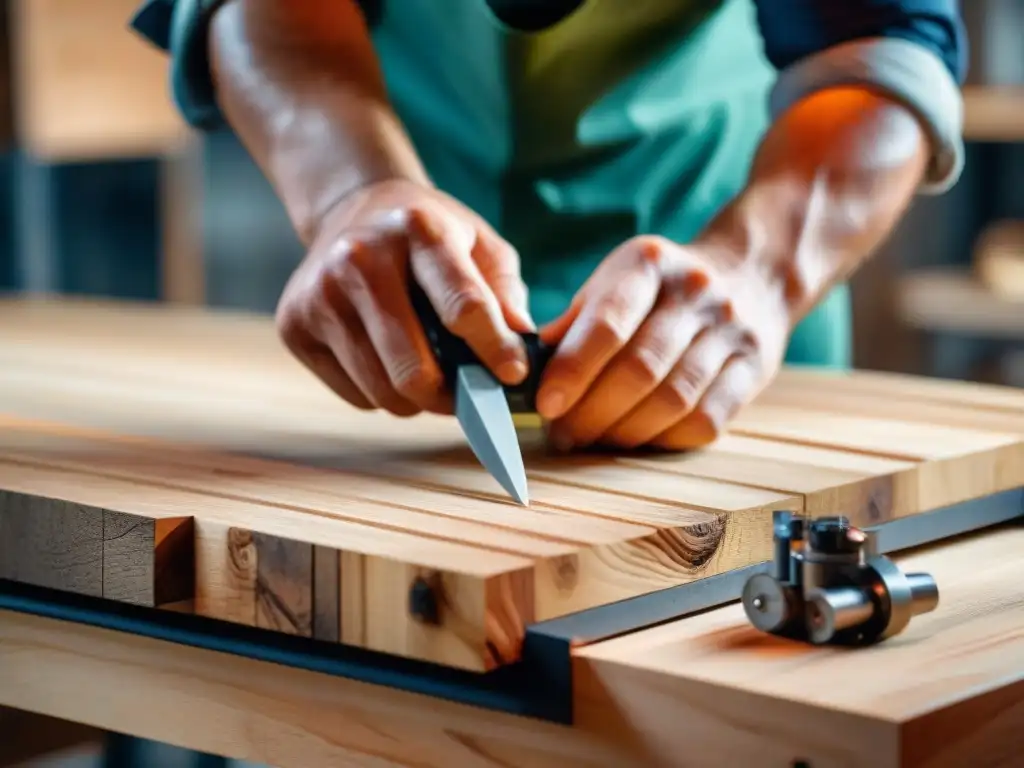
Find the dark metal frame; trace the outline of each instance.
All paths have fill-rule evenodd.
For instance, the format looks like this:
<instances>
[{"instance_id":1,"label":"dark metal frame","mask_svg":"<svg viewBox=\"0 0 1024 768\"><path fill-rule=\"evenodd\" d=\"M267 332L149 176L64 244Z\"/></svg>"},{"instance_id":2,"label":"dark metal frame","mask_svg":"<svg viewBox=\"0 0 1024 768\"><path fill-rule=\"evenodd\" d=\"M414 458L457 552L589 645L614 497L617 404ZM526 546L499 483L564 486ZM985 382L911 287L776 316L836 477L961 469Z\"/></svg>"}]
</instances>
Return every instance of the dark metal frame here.
<instances>
[{"instance_id":1,"label":"dark metal frame","mask_svg":"<svg viewBox=\"0 0 1024 768\"><path fill-rule=\"evenodd\" d=\"M572 692L572 649L716 608L739 599L744 582L754 573L768 570L769 561L531 626L527 629L521 661L484 675L347 646L298 637L185 614L158 611L0 580L0 608L126 632L156 639L342 677L475 706L567 724L573 723ZM876 526L879 552L884 554L919 546L1024 517L1024 488L1020 488Z\"/></svg>"}]
</instances>

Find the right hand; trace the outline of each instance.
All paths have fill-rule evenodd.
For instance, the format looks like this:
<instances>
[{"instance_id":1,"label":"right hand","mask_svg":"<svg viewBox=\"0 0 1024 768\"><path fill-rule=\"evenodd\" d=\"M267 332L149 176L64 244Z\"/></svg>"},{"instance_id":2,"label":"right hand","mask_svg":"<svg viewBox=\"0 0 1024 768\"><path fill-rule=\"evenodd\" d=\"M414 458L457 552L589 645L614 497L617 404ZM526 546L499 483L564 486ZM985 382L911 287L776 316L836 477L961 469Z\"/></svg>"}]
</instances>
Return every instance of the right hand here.
<instances>
[{"instance_id":1,"label":"right hand","mask_svg":"<svg viewBox=\"0 0 1024 768\"><path fill-rule=\"evenodd\" d=\"M526 376L527 359L518 333L533 330L517 253L482 218L442 192L407 180L378 182L352 193L324 216L312 246L284 289L275 315L279 332L289 350L339 396L360 409L383 409L398 416L410 416L423 411L446 414L453 412L451 398L411 303L408 282L410 271L423 289L446 327L465 341L487 367L505 384L516 385Z\"/></svg>"}]
</instances>

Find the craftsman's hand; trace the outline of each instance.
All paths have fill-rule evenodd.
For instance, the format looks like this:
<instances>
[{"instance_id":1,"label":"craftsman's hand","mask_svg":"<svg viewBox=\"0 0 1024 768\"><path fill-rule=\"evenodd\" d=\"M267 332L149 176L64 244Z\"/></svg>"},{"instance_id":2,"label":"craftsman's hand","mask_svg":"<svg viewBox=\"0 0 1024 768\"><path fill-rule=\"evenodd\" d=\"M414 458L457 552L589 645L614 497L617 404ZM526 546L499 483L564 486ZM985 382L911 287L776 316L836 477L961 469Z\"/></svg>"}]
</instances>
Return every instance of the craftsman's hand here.
<instances>
[{"instance_id":1,"label":"craftsman's hand","mask_svg":"<svg viewBox=\"0 0 1024 768\"><path fill-rule=\"evenodd\" d=\"M381 408L401 417L424 411L451 413L451 400L410 300L408 282L410 270L431 301L446 327L465 341L502 382L515 385L525 376L527 362L520 338L515 332L532 329L517 253L483 219L444 193L406 181L390 181L374 184L347 197L324 217L311 249L288 283L277 308L277 321L282 338L290 350L337 394L361 409Z\"/></svg>"},{"instance_id":2,"label":"craftsman's hand","mask_svg":"<svg viewBox=\"0 0 1024 768\"><path fill-rule=\"evenodd\" d=\"M538 397L538 410L549 422L549 438L555 447L565 449L593 444L626 448L648 446L674 450L696 448L712 442L735 413L761 390L779 369L790 332L790 318L783 285L757 265L722 253L709 245L682 246L660 238L645 236L631 239L607 257L577 295L567 313L542 330L542 337L559 348L546 369Z\"/></svg>"}]
</instances>

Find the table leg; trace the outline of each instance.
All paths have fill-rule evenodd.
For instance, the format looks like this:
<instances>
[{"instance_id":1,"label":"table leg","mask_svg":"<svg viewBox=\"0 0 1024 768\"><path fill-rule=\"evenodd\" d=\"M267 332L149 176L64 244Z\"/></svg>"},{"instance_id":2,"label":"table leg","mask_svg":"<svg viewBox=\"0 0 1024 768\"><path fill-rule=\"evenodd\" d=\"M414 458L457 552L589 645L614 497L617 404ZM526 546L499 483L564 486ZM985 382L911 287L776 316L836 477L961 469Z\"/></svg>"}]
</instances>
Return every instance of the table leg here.
<instances>
[{"instance_id":1,"label":"table leg","mask_svg":"<svg viewBox=\"0 0 1024 768\"><path fill-rule=\"evenodd\" d=\"M60 289L59 249L56 233L57 221L55 214L54 181L56 166L19 151L15 156L14 175L15 198L14 202L16 231L15 246L15 285L21 290L31 293L51 293Z\"/></svg>"}]
</instances>

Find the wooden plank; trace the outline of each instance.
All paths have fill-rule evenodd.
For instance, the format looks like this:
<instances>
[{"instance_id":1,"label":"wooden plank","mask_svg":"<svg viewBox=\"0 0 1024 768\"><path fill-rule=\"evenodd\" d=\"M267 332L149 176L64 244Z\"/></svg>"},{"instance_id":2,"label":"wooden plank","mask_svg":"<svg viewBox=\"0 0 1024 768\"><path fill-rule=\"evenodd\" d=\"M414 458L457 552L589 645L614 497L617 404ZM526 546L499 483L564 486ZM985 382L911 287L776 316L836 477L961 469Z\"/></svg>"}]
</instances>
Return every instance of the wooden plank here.
<instances>
[{"instance_id":1,"label":"wooden plank","mask_svg":"<svg viewBox=\"0 0 1024 768\"><path fill-rule=\"evenodd\" d=\"M17 492L12 484L4 484L0 496L0 577L32 585L152 607L168 605L191 599L193 578L191 519L171 516L152 517L123 513L101 506L95 506L35 493Z\"/></svg>"},{"instance_id":2,"label":"wooden plank","mask_svg":"<svg viewBox=\"0 0 1024 768\"><path fill-rule=\"evenodd\" d=\"M990 420L1008 400L1000 389L988 409L965 397L956 408L958 426L937 426L934 407L912 410L917 395L909 381L890 403L874 393L836 401L821 395L822 379L779 377L784 385L742 413L735 430L709 449L685 454L546 454L534 432L522 435L533 504L528 509L513 505L471 454L454 419L437 417L402 420L350 408L314 380L279 345L269 318L178 309L44 302L0 302L0 461L34 470L40 496L62 487L65 502L122 505L113 511L187 509L194 521L198 580L193 591L194 610L218 618L482 670L516 657L525 624L674 586L766 559L771 552L771 512L776 509L848 514L860 525L904 517L1023 484L1024 439ZM407 590L418 576L440 585L453 606L439 626L426 627L407 612ZM488 648L496 619L501 617L501 651ZM502 610L501 588L517 599L512 614ZM803 391L812 404L805 409L795 401Z\"/></svg>"},{"instance_id":3,"label":"wooden plank","mask_svg":"<svg viewBox=\"0 0 1024 768\"><path fill-rule=\"evenodd\" d=\"M913 394L912 390L901 396L898 383L886 391L886 378L880 376L878 382L873 379L842 379L839 386L833 387L824 382L818 387L812 386L813 379L797 380L787 377L768 388L758 400L758 404L802 408L809 411L887 419L926 424L941 424L965 429L1024 435L1024 396L1019 397L1020 405L1004 409L992 406L999 401L998 396L1024 394L1007 388L990 387L997 396L989 396L988 390L982 390L979 404L933 399ZM970 393L970 385L955 383L949 397L964 397ZM866 381L871 381L875 386L866 386Z\"/></svg>"},{"instance_id":4,"label":"wooden plank","mask_svg":"<svg viewBox=\"0 0 1024 768\"><path fill-rule=\"evenodd\" d=\"M318 766L403 766L425 768L505 766L509 768L631 768L645 763L617 750L602 737L524 717L516 717L390 688L137 636L0 610L0 705L14 704L62 718L201 751L283 768Z\"/></svg>"},{"instance_id":5,"label":"wooden plank","mask_svg":"<svg viewBox=\"0 0 1024 768\"><path fill-rule=\"evenodd\" d=\"M312 635L317 639L329 642L336 642L340 641L341 623L341 554L329 547L315 546L313 552L313 616Z\"/></svg>"},{"instance_id":6,"label":"wooden plank","mask_svg":"<svg viewBox=\"0 0 1024 768\"><path fill-rule=\"evenodd\" d=\"M985 432L930 423L916 423L885 418L833 414L796 407L759 405L745 410L734 421L731 428L733 434L775 439L799 444L842 449L878 456L919 462L914 484L905 490L911 495L904 506L912 510L933 509L1020 486L1024 471L1024 438L1008 433Z\"/></svg>"},{"instance_id":7,"label":"wooden plank","mask_svg":"<svg viewBox=\"0 0 1024 768\"><path fill-rule=\"evenodd\" d=\"M144 606L172 608L193 599L195 578L194 545L194 529L192 519L187 517L163 517L151 518L104 509L103 518L103 547L102 596L108 599Z\"/></svg>"},{"instance_id":8,"label":"wooden plank","mask_svg":"<svg viewBox=\"0 0 1024 768\"><path fill-rule=\"evenodd\" d=\"M915 618L905 633L879 646L854 651L805 645L762 634L750 627L739 604L581 649L574 656L575 708L581 729L616 734L621 748L645 755L650 766L676 764L683 748L689 765L792 765L896 766L1013 765L1024 746L1024 734L1018 726L1024 710L1024 598L1018 586L1024 575L1024 527L1006 527L928 548L900 558L903 569L931 572L940 586L940 604L936 612Z\"/></svg>"},{"instance_id":9,"label":"wooden plank","mask_svg":"<svg viewBox=\"0 0 1024 768\"><path fill-rule=\"evenodd\" d=\"M399 485L381 486L370 477L237 456L212 455L173 445L69 435L66 430L47 432L40 426L27 430L6 418L0 439L0 457L61 470L83 471L100 476L175 487L228 499L244 499L300 512L348 520L425 537L457 541L529 558L537 566L535 608L537 619L545 619L667 587L765 559L770 553L770 510L776 507L765 499L799 510L799 500L738 487L736 493L754 495L756 503L728 514L729 526L722 517L728 513L571 488L560 496L561 486L547 485L549 497L566 505L523 509L507 502ZM494 483L480 468L443 468L447 478L465 492L476 484ZM395 463L411 472L422 465ZM423 465L431 478L439 469ZM533 495L545 497L544 486Z\"/></svg>"},{"instance_id":10,"label":"wooden plank","mask_svg":"<svg viewBox=\"0 0 1024 768\"><path fill-rule=\"evenodd\" d=\"M902 403L937 404L961 406L966 412L993 412L1019 415L1024 406L1024 391L1018 388L981 383L914 376L903 374L874 371L827 371L805 368L785 367L768 388L768 393L801 391L809 394L824 391L837 394L872 395L889 398Z\"/></svg>"},{"instance_id":11,"label":"wooden plank","mask_svg":"<svg viewBox=\"0 0 1024 768\"><path fill-rule=\"evenodd\" d=\"M313 605L315 588L313 566L313 545L304 542L282 539L253 531L253 543L258 553L257 560L255 600L256 606L256 626L289 634L311 637L313 632Z\"/></svg>"},{"instance_id":12,"label":"wooden plank","mask_svg":"<svg viewBox=\"0 0 1024 768\"><path fill-rule=\"evenodd\" d=\"M210 371L207 365L197 366L208 379L189 379L193 400L186 409L172 398L160 399L161 409L147 409L147 418L166 416L166 421L146 423L142 418L125 419L122 410L109 406L111 391L117 392L121 403L125 398L156 397L151 389L123 385L115 391L112 384L98 384L86 391L81 367L74 370L77 374L18 380L3 391L5 401L13 402L19 411L41 416L54 403L69 402L73 393L80 420L84 413L98 412L94 424L113 418L115 427L171 436L177 428L179 437L200 440L216 440L222 445L246 450L252 446L272 444L277 455L305 461L327 456L340 463L344 455L368 456L387 472L399 473L406 470L393 462L397 444L411 443L408 453L420 446L450 447L463 442L453 425L427 419L421 430L398 436L389 433L389 421L373 420L362 413L341 416L345 411L332 402L320 404L321 388L309 387L307 379L295 379L293 384L284 385L273 391L253 392L253 397L274 397L275 403L296 402L296 397L285 398L278 393L309 392L310 408L317 410L315 415L288 405L277 406L258 420L241 412L248 406L239 403L237 388L263 386L295 362L278 361L272 368L268 362L265 375L228 375L228 371ZM942 506L996 490L985 480L1003 459L1003 449L973 459L980 464L965 484L935 483L927 474L949 476L942 466L930 466L922 473L908 467L906 461L893 460L888 468L879 469L880 461L865 473L864 464L867 458L844 451L845 457L823 457L821 451L811 460L793 458L793 453L808 447L775 442L768 449L751 442L741 451L713 446L710 450L660 461L660 469L776 491L782 494L807 494L813 509L824 512L838 505L852 515L868 515L864 520L884 520L915 513L923 506ZM231 429L210 430L211 417L197 415L198 390L209 392L210 404L200 407L217 412L220 423L231 420ZM48 392L54 393L43 405L24 402L25 392ZM288 433L271 435L273 420L287 421ZM239 382L234 395L215 393L216 388L230 385ZM224 331L219 322L210 322L210 337ZM55 352L49 359L65 361L64 349ZM150 365L133 354L131 366ZM239 333L240 338L256 347L253 337ZM38 345L35 355L45 355L48 346ZM24 372L27 367L11 365L7 370ZM837 469L846 474L838 478L826 470ZM420 466L418 480L431 473ZM33 359L30 370L39 370L39 360ZM254 424L260 424L261 434L253 434ZM139 325L153 324L152 318L139 321ZM105 402L113 414L101 413ZM323 433L329 429L335 435L328 439ZM678 501L700 502L680 496ZM390 458L385 462L378 461L382 454ZM258 353L246 360L261 359ZM62 323L54 323L54 334ZM490 488L497 491L497 486L491 481ZM169 412L177 403L178 411ZM887 440L887 448L895 441Z\"/></svg>"},{"instance_id":13,"label":"wooden plank","mask_svg":"<svg viewBox=\"0 0 1024 768\"><path fill-rule=\"evenodd\" d=\"M0 577L31 585L56 589L100 598L103 593L103 509L85 507L76 503L12 491L7 485L0 495Z\"/></svg>"},{"instance_id":14,"label":"wooden plank","mask_svg":"<svg viewBox=\"0 0 1024 768\"><path fill-rule=\"evenodd\" d=\"M1022 746L1019 722L1024 693L1018 683L1022 662L1020 581L1024 564L1016 554L1024 541L1016 539L980 550L968 539L915 558L938 576L943 594L938 612L916 619L906 634L881 647L854 652L865 662L851 661L851 652L799 647L751 636L731 622L717 632L697 630L700 643L679 630L689 622L708 621L721 611L636 634L640 647L619 655L608 652L635 640L629 637L577 651L579 725L569 728L265 662L38 617L0 611L0 705L13 703L58 717L217 754L288 768L313 765L387 765L447 768L456 764L521 768L761 765L791 766L796 757L816 766L1014 766ZM688 677L644 672L642 665L681 668ZM913 721L894 722L890 716L901 711L915 713ZM899 737L901 728L909 749L901 763ZM929 752L914 754L909 746L922 744ZM152 701L161 701L160 716L153 715ZM612 663L624 665L621 675L609 670ZM738 665L731 676L722 671L729 663Z\"/></svg>"},{"instance_id":15,"label":"wooden plank","mask_svg":"<svg viewBox=\"0 0 1024 768\"><path fill-rule=\"evenodd\" d=\"M49 469L24 463L0 462L0 486L25 496L47 496L89 510L102 503L111 511L151 517L187 510L195 514L196 554L195 612L208 617L254 626L288 628L281 616L304 616L292 626L305 634L314 586L312 570L287 562L281 566L280 551L314 545L342 549L356 557L363 596L361 621L370 649L473 669L485 669L517 654L522 633L507 630L533 621L533 608L526 599L487 602L487 593L501 590L503 585L529 579L533 563L523 558L299 512L70 471ZM424 625L407 613L407 593L412 581L424 572L437 575L451 599L445 604L444 621L436 626ZM271 561L261 569L261 558Z\"/></svg>"}]
</instances>

